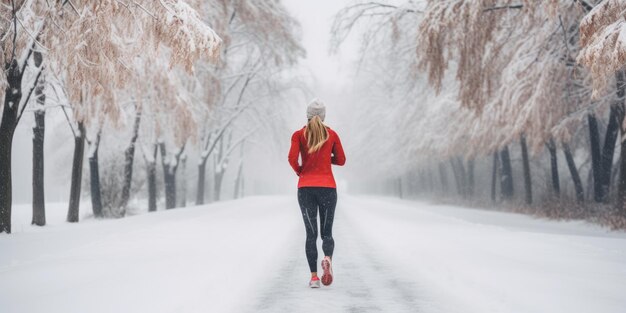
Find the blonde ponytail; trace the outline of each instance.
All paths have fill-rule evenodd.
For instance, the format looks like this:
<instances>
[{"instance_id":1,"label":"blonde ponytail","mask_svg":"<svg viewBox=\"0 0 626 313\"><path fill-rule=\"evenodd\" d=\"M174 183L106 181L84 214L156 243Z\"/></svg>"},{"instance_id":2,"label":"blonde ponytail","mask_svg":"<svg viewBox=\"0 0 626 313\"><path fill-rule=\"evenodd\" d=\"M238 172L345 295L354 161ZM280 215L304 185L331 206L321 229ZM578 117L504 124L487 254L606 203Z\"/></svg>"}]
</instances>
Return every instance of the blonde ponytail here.
<instances>
[{"instance_id":1,"label":"blonde ponytail","mask_svg":"<svg viewBox=\"0 0 626 313\"><path fill-rule=\"evenodd\" d=\"M319 150L328 139L329 135L325 125L322 122L321 118L317 114L309 120L305 130L305 134L307 142L309 148L308 153L313 153Z\"/></svg>"}]
</instances>

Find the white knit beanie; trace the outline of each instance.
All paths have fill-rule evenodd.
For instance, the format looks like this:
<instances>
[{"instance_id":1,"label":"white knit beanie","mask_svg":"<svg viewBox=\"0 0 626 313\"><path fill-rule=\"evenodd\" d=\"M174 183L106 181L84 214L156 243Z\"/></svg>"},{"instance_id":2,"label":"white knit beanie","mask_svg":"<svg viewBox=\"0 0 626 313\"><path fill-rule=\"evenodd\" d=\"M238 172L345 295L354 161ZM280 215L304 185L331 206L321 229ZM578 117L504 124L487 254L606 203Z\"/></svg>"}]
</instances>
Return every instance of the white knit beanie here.
<instances>
[{"instance_id":1,"label":"white knit beanie","mask_svg":"<svg viewBox=\"0 0 626 313\"><path fill-rule=\"evenodd\" d=\"M314 98L309 104L307 108L307 118L308 120L312 119L316 115L320 117L322 121L324 121L326 108L323 102L317 98Z\"/></svg>"}]
</instances>

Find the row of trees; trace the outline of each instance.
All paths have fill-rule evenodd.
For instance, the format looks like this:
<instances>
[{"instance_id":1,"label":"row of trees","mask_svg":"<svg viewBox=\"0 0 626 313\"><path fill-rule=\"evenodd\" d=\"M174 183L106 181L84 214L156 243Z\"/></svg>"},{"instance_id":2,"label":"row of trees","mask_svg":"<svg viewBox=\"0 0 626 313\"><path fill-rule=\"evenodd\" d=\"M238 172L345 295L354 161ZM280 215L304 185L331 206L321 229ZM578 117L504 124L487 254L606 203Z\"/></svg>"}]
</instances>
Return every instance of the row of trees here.
<instances>
[{"instance_id":1,"label":"row of trees","mask_svg":"<svg viewBox=\"0 0 626 313\"><path fill-rule=\"evenodd\" d=\"M439 1L359 2L340 11L333 26L336 48L354 29L364 29L361 71L375 73L364 77L359 84L373 91L365 102L378 107L385 103L386 117L408 131L396 140L382 140L395 137L380 129L363 136L363 140L372 141L379 137L388 149L400 149L406 152L401 160L388 165L399 175L408 168L428 176L432 169L441 174L440 183L445 184L445 164L450 164L460 194L471 194L474 189L474 162L492 163L492 193L495 199L496 180L500 181L501 197L507 200L514 196L511 145L520 145L513 156L521 158L524 198L529 205L534 201L531 168L542 168L541 155L547 151L552 182L541 194L561 194L557 150L563 150L577 201L584 202L584 188L580 172L582 159L590 158L594 202L609 203L612 186L617 185L616 209L626 215L626 150L620 138L626 133L624 111L624 43L619 34L626 26L623 22L626 0L581 0L525 1L521 0ZM371 117L363 116L361 120L371 123ZM614 165L616 150L620 152Z\"/></svg>"},{"instance_id":2,"label":"row of trees","mask_svg":"<svg viewBox=\"0 0 626 313\"><path fill-rule=\"evenodd\" d=\"M5 64L5 100L0 130L0 232L11 232L11 142L13 133L24 112L34 112L35 123L33 141L33 224L45 225L45 213L43 174L43 148L46 109L62 110L74 136L74 147L70 197L67 221L78 222L84 157L88 159L90 193L94 217L125 216L131 196L136 193L135 154L140 153L144 162L149 211L155 211L157 204L157 159L161 162L166 209L182 204L177 195L177 172L185 167L189 151L197 150L199 160L198 203L204 202L204 168L209 156L215 156L216 167L226 169L229 159L252 134L251 129L260 123L253 113L266 109L279 88L283 71L294 64L303 53L296 38L297 25L279 1L193 0L123 1L50 1L24 0L2 5L2 48ZM123 166L112 166L121 162L99 162L102 150L109 161L116 154L123 162ZM113 185L109 179L112 175L118 178Z\"/></svg>"}]
</instances>

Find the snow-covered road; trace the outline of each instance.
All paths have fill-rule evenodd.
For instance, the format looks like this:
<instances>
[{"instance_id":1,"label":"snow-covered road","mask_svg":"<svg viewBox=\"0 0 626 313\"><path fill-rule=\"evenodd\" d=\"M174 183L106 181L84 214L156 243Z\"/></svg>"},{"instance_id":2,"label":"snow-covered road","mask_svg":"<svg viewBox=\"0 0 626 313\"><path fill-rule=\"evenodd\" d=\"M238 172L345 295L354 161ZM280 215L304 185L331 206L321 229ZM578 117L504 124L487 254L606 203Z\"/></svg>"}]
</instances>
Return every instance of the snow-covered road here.
<instances>
[{"instance_id":1,"label":"snow-covered road","mask_svg":"<svg viewBox=\"0 0 626 313\"><path fill-rule=\"evenodd\" d=\"M291 196L254 197L204 206L134 216L120 220L95 221L87 219L75 226L63 223L64 206L49 205L49 226L41 229L29 227L29 206L15 207L13 235L0 235L0 312L338 312L568 312L622 312L626 305L626 233L614 233L580 222L563 223L535 220L526 216L460 208L386 198L340 195L334 231L336 246L334 258L335 281L332 286L313 290L308 288L308 270L304 254L304 231L295 195Z\"/></svg>"},{"instance_id":2,"label":"snow-covered road","mask_svg":"<svg viewBox=\"0 0 626 313\"><path fill-rule=\"evenodd\" d=\"M393 256L380 254L380 248L362 239L367 237L363 229L356 228L353 222L358 217L357 207L346 201L339 206L335 220L334 236L336 243L334 272L337 280L330 286L319 289L306 289L310 275L304 252L304 228L296 230L287 251L298 251L298 253L290 253L285 259L278 262L277 270L261 290L261 295L249 312L285 313L296 312L419 312L420 301L418 287L413 281L403 279L402 272L394 268L394 262L389 262ZM318 244L320 259L323 255L321 249L321 240ZM375 223L369 231L375 231Z\"/></svg>"}]
</instances>

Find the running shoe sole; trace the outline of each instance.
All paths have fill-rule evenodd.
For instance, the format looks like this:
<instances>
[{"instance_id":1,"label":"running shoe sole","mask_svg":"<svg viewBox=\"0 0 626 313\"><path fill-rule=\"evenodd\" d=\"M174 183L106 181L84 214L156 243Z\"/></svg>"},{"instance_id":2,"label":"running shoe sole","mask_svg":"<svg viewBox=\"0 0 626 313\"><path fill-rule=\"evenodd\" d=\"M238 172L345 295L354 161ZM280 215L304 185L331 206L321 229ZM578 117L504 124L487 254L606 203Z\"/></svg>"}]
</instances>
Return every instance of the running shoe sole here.
<instances>
[{"instance_id":1,"label":"running shoe sole","mask_svg":"<svg viewBox=\"0 0 626 313\"><path fill-rule=\"evenodd\" d=\"M326 286L332 284L333 280L333 275L331 265L331 263L327 258L323 259L321 265L323 270L323 274L321 278L322 283Z\"/></svg>"}]
</instances>

